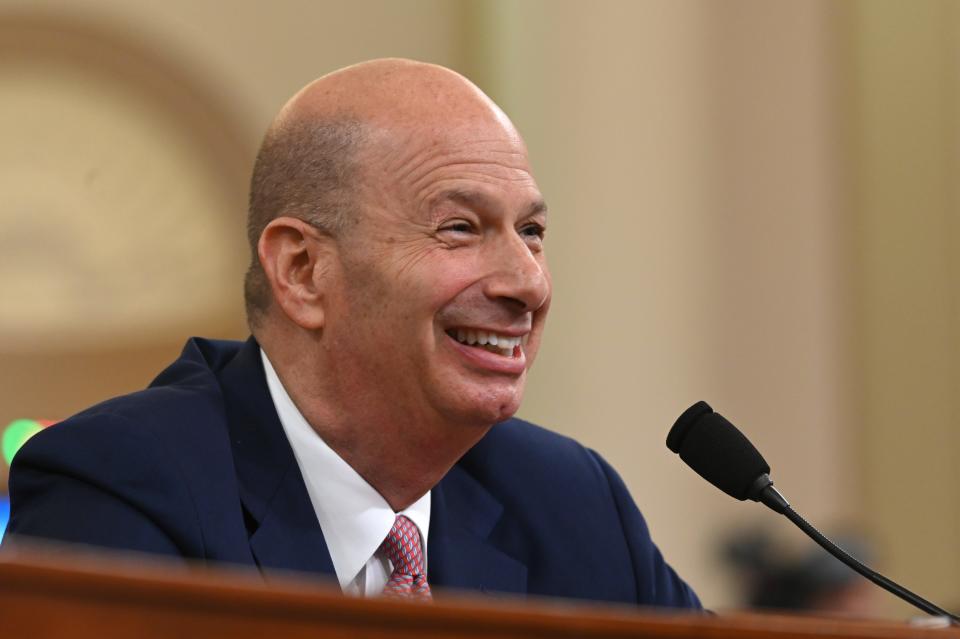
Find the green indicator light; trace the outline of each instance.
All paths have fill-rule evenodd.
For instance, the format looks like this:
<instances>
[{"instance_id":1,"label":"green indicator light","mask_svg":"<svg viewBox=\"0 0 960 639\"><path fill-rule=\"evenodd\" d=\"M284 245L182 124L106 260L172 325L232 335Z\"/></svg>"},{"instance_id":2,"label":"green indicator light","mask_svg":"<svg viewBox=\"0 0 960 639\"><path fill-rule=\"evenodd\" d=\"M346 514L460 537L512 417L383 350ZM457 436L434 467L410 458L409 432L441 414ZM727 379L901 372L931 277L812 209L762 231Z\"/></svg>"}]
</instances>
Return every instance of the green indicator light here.
<instances>
[{"instance_id":1,"label":"green indicator light","mask_svg":"<svg viewBox=\"0 0 960 639\"><path fill-rule=\"evenodd\" d=\"M17 419L10 423L4 431L0 443L3 456L8 466L10 465L15 454L26 441L36 433L41 431L43 426L35 420L27 419Z\"/></svg>"}]
</instances>

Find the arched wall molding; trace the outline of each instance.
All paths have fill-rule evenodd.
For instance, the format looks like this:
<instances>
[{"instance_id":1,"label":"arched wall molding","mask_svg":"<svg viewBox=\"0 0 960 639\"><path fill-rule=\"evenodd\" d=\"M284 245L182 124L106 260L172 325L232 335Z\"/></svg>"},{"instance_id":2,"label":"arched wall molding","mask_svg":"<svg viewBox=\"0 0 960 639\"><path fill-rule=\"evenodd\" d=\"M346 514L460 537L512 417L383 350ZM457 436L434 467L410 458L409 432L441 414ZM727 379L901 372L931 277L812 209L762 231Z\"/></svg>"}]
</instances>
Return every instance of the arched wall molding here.
<instances>
[{"instance_id":1,"label":"arched wall molding","mask_svg":"<svg viewBox=\"0 0 960 639\"><path fill-rule=\"evenodd\" d=\"M202 68L119 23L66 13L0 12L0 96L0 125L5 143L0 153L0 180L4 196L0 203L0 295L9 301L0 312L0 352L33 352L162 340L167 335L211 326L239 331L240 281L248 256L244 240L245 190L256 136L225 97L210 89Z\"/></svg>"}]
</instances>

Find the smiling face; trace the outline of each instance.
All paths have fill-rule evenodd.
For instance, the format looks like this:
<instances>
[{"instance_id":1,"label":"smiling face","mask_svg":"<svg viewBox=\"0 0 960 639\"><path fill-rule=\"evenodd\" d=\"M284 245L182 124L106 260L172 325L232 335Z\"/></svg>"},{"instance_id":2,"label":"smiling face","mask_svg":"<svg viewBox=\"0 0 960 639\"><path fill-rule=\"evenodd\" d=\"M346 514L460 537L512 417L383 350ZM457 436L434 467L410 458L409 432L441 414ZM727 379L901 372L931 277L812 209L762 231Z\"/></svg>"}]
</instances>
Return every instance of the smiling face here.
<instances>
[{"instance_id":1,"label":"smiling face","mask_svg":"<svg viewBox=\"0 0 960 639\"><path fill-rule=\"evenodd\" d=\"M530 170L524 145L512 127L498 118L480 118L440 131L417 126L375 132L376 141L365 150L363 175L357 177L356 220L338 239L337 287L326 304L324 340L338 363L336 373L344 390L357 401L394 405L398 413L422 422L459 423L486 426L510 417L519 408L527 372L536 354L549 304L551 287L543 247L547 211Z\"/></svg>"}]
</instances>

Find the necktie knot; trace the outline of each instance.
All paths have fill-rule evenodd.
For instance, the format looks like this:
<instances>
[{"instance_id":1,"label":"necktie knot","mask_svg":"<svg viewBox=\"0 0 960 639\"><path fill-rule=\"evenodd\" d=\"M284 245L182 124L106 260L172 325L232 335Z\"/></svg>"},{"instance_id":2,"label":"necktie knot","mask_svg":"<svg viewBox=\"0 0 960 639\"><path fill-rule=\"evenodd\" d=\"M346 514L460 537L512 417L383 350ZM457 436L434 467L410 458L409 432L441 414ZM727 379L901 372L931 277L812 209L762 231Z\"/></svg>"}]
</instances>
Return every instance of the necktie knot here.
<instances>
[{"instance_id":1,"label":"necktie knot","mask_svg":"<svg viewBox=\"0 0 960 639\"><path fill-rule=\"evenodd\" d=\"M408 598L431 599L430 589L427 582L425 564L419 530L413 521L400 514L380 548L393 565L393 571L383 591L385 596Z\"/></svg>"}]
</instances>

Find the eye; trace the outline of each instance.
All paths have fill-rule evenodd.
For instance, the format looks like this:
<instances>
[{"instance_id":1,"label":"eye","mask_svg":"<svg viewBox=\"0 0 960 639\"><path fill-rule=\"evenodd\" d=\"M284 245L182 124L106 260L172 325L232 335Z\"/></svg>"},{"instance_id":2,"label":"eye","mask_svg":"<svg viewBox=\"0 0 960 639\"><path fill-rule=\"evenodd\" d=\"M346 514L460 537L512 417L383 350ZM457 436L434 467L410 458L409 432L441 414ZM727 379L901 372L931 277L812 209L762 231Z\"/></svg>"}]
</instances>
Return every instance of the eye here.
<instances>
[{"instance_id":1,"label":"eye","mask_svg":"<svg viewBox=\"0 0 960 639\"><path fill-rule=\"evenodd\" d=\"M520 228L519 233L526 238L533 238L542 241L545 235L546 229L542 224L534 223L536 222L527 224Z\"/></svg>"},{"instance_id":2,"label":"eye","mask_svg":"<svg viewBox=\"0 0 960 639\"><path fill-rule=\"evenodd\" d=\"M474 232L474 225L469 221L462 219L455 219L444 223L438 230L441 232L449 232L457 234L470 234Z\"/></svg>"}]
</instances>

